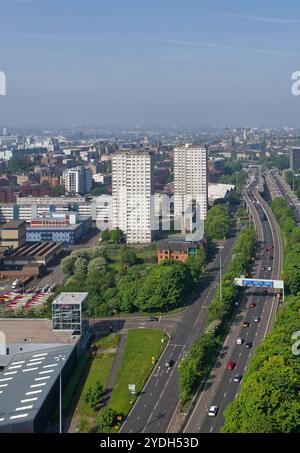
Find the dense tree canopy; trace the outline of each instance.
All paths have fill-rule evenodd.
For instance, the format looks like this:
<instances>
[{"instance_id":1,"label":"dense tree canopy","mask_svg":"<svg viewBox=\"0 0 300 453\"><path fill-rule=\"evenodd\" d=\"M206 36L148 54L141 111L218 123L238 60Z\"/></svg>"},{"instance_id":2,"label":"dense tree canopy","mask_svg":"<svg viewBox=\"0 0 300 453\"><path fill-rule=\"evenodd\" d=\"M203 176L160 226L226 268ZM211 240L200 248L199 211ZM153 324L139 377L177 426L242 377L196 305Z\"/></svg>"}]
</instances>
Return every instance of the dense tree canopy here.
<instances>
[{"instance_id":1,"label":"dense tree canopy","mask_svg":"<svg viewBox=\"0 0 300 453\"><path fill-rule=\"evenodd\" d=\"M230 214L229 209L227 205L217 204L212 207L208 212L206 221L205 222L205 228L206 234L212 239L219 240L225 238L229 230L230 226Z\"/></svg>"}]
</instances>

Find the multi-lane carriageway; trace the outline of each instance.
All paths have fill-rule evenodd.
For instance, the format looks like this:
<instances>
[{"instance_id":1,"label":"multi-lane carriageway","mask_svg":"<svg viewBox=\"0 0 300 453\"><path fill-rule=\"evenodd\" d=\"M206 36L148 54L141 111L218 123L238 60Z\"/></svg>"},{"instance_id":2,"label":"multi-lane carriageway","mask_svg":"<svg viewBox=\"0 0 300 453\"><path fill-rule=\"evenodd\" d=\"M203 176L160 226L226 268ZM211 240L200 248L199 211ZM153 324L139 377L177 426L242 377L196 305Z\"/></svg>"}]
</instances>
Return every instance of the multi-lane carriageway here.
<instances>
[{"instance_id":1,"label":"multi-lane carriageway","mask_svg":"<svg viewBox=\"0 0 300 453\"><path fill-rule=\"evenodd\" d=\"M247 289L247 295L236 312L228 335L217 359L205 389L199 396L193 411L185 426L178 426L178 432L218 432L223 424L223 412L229 402L233 400L238 393L240 384L232 382L235 373L244 373L254 348L262 341L265 335L270 329L276 313L278 300L271 291L265 296L260 288ZM146 433L175 432L174 427L170 428L178 407L178 381L179 377L178 366L181 359L190 348L195 340L204 330L208 306L213 298L219 279L218 254L214 261L209 265L205 278L204 287L198 300L186 310L177 329L159 360L152 374L120 430L125 433ZM279 228L268 205L254 188L255 184L250 184L249 189L249 194L245 194L245 200L253 216L260 244L255 262L254 277L278 279L282 266L283 250ZM236 233L232 227L229 239L224 242L223 257L223 270L226 271L231 258L231 250L236 238ZM247 341L253 341L253 348L249 350L242 346L236 344L236 339L240 335ZM219 405L219 414L215 417L208 417L207 411L210 405ZM236 369L231 372L226 367L229 357L236 362ZM171 358L175 361L174 366L170 368L165 367L165 362ZM249 328L242 328L243 320L249 320L250 324ZM266 252L265 248L270 244L274 244L274 250ZM260 323L253 322L253 316L260 316ZM253 308L248 308L254 299L257 306ZM271 272L267 270L269 264L272 268ZM267 218L264 222L264 212Z\"/></svg>"},{"instance_id":2,"label":"multi-lane carriageway","mask_svg":"<svg viewBox=\"0 0 300 453\"><path fill-rule=\"evenodd\" d=\"M219 432L224 423L223 413L228 404L237 397L241 383L234 381L234 375L238 373L243 375L255 348L260 344L271 327L278 307L278 298L273 290L269 290L266 296L263 288L249 288L240 306L234 315L228 335L220 350L215 364L206 383L205 389L201 393L189 419L184 428L184 432L191 433L208 433ZM253 275L254 278L271 279L277 279L280 274L283 261L283 250L281 236L277 225L267 204L254 189L251 194L245 196L245 200L252 214L256 227L259 242ZM214 417L208 417L208 408L213 405L218 406L218 414ZM230 358L235 364L234 370L228 370L227 365ZM244 343L240 346L236 341L238 337L244 338ZM245 347L246 342L253 342L251 350ZM251 322L248 328L242 326L244 321ZM259 322L254 321L255 317L261 318ZM270 265L272 271L267 270ZM252 303L257 305L251 308Z\"/></svg>"}]
</instances>

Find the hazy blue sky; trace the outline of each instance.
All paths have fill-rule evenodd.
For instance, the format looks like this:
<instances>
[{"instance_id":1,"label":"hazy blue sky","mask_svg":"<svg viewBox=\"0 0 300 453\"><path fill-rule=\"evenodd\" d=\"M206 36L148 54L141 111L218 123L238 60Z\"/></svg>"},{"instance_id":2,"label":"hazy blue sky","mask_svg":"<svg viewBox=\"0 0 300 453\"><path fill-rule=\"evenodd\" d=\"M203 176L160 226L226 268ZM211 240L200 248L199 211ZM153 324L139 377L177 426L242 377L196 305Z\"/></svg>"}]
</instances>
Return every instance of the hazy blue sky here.
<instances>
[{"instance_id":1,"label":"hazy blue sky","mask_svg":"<svg viewBox=\"0 0 300 453\"><path fill-rule=\"evenodd\" d=\"M300 97L291 96L291 73L300 69L300 0L250 0L62 0L0 0L0 69L7 74L7 95L0 97L0 125L35 126L62 126L74 124L128 126L139 124L143 126L176 124L185 126L230 125L253 126L294 124L300 126Z\"/></svg>"}]
</instances>

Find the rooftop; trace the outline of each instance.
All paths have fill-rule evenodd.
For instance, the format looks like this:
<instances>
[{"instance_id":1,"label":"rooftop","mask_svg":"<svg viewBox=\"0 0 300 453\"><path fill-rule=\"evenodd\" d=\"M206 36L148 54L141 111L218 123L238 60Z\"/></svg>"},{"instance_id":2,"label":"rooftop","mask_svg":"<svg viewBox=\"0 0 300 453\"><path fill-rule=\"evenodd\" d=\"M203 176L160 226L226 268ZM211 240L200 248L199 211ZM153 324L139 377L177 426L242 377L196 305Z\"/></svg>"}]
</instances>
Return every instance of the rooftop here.
<instances>
[{"instance_id":1,"label":"rooftop","mask_svg":"<svg viewBox=\"0 0 300 453\"><path fill-rule=\"evenodd\" d=\"M53 304L69 305L76 304L82 304L88 295L88 293L86 292L61 292L53 302Z\"/></svg>"},{"instance_id":2,"label":"rooftop","mask_svg":"<svg viewBox=\"0 0 300 453\"><path fill-rule=\"evenodd\" d=\"M60 345L47 349L36 350L15 355L3 372L0 372L0 429L21 421L27 422L34 419L41 407L57 379L60 371L60 366L56 359L57 355L63 355L66 362L75 345Z\"/></svg>"},{"instance_id":3,"label":"rooftop","mask_svg":"<svg viewBox=\"0 0 300 453\"><path fill-rule=\"evenodd\" d=\"M70 332L64 331L52 330L53 325L51 320L46 318L34 319L15 318L11 319L0 318L0 332L4 332L6 339L6 343L27 345L29 344L33 345L38 344L53 344L72 343L77 342L78 338L73 336Z\"/></svg>"},{"instance_id":4,"label":"rooftop","mask_svg":"<svg viewBox=\"0 0 300 453\"><path fill-rule=\"evenodd\" d=\"M192 248L198 248L200 243L196 242L187 242L178 240L165 240L167 241L162 241L159 245L159 249L161 250L180 251L187 251Z\"/></svg>"},{"instance_id":5,"label":"rooftop","mask_svg":"<svg viewBox=\"0 0 300 453\"><path fill-rule=\"evenodd\" d=\"M21 225L26 224L26 220L11 220L2 226L2 229L16 229L21 226Z\"/></svg>"}]
</instances>

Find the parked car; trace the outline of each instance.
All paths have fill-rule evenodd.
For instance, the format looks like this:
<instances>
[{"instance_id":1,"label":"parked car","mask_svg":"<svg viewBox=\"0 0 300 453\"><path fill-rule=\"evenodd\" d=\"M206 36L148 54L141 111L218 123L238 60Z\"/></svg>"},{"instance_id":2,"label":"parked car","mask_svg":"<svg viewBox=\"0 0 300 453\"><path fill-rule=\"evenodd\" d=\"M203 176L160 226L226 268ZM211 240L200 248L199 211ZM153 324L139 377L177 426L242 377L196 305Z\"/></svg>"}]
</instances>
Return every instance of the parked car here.
<instances>
[{"instance_id":1,"label":"parked car","mask_svg":"<svg viewBox=\"0 0 300 453\"><path fill-rule=\"evenodd\" d=\"M218 406L211 406L209 409L208 414L209 416L214 417L217 415L219 409Z\"/></svg>"}]
</instances>

